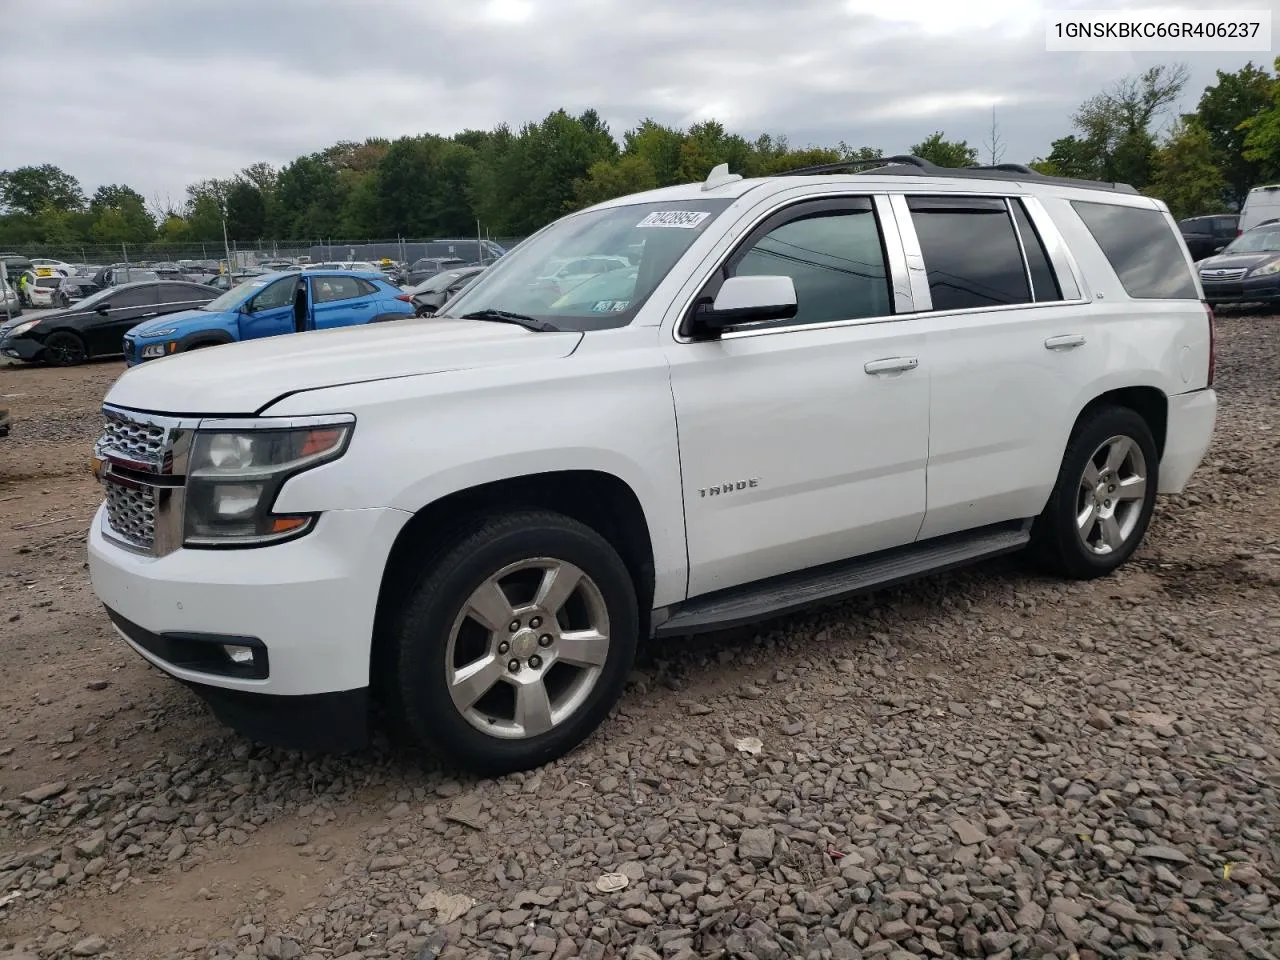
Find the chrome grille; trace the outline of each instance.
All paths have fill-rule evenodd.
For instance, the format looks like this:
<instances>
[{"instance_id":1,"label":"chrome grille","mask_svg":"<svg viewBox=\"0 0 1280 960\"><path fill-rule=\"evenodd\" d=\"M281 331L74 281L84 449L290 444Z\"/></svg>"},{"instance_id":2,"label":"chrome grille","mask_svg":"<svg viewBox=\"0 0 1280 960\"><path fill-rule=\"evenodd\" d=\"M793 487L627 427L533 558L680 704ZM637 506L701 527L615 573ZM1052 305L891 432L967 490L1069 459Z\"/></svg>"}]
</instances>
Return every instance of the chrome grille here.
<instances>
[{"instance_id":1,"label":"chrome grille","mask_svg":"<svg viewBox=\"0 0 1280 960\"><path fill-rule=\"evenodd\" d=\"M145 487L135 489L109 481L105 486L106 492L107 519L114 534L133 546L150 551L155 543L156 496L153 488Z\"/></svg>"},{"instance_id":2,"label":"chrome grille","mask_svg":"<svg viewBox=\"0 0 1280 960\"><path fill-rule=\"evenodd\" d=\"M1241 268L1223 269L1201 271L1200 276L1202 282L1209 283L1236 282L1244 278L1248 268Z\"/></svg>"},{"instance_id":3,"label":"chrome grille","mask_svg":"<svg viewBox=\"0 0 1280 960\"><path fill-rule=\"evenodd\" d=\"M164 426L156 423L133 419L114 411L107 411L105 415L104 430L98 445L99 452L114 452L123 457L151 466L156 472L160 472L164 462L166 431Z\"/></svg>"},{"instance_id":4,"label":"chrome grille","mask_svg":"<svg viewBox=\"0 0 1280 960\"><path fill-rule=\"evenodd\" d=\"M105 522L102 532L126 547L160 556L177 549L181 544L186 464L195 421L138 413L111 406L104 406L104 431L95 446L95 454L104 462L99 472L105 488Z\"/></svg>"}]
</instances>

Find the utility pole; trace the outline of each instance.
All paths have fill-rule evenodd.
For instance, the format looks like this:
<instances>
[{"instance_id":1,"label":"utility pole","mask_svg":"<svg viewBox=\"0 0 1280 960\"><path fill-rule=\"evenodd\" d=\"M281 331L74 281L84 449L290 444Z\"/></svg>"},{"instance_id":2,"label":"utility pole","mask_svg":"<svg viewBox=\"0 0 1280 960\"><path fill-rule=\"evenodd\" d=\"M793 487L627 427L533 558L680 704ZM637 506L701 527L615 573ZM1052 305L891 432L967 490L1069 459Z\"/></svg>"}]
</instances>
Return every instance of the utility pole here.
<instances>
[{"instance_id":1,"label":"utility pole","mask_svg":"<svg viewBox=\"0 0 1280 960\"><path fill-rule=\"evenodd\" d=\"M222 228L224 236L224 249L227 265L228 289L235 285L232 283L233 265L231 257L230 243L229 243L225 217L225 214L222 219Z\"/></svg>"}]
</instances>

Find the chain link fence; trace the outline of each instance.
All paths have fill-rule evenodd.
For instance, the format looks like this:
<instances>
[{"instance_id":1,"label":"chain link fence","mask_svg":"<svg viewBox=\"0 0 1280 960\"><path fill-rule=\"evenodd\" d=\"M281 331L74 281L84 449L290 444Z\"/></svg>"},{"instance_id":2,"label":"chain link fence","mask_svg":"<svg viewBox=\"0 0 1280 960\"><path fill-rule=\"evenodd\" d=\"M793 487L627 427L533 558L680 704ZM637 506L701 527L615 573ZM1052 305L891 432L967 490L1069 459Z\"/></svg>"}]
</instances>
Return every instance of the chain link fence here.
<instances>
[{"instance_id":1,"label":"chain link fence","mask_svg":"<svg viewBox=\"0 0 1280 960\"><path fill-rule=\"evenodd\" d=\"M140 266L186 261L225 262L228 246L232 259L240 266L253 266L268 260L308 258L315 263L330 261L376 261L386 258L405 264L424 257L458 257L469 262L489 262L521 241L522 237L466 238L404 238L345 240L333 239L232 241L225 245L220 241L168 243L164 242L105 244L53 243L20 245L12 251L26 258L47 258L69 263L102 266L119 263Z\"/></svg>"}]
</instances>

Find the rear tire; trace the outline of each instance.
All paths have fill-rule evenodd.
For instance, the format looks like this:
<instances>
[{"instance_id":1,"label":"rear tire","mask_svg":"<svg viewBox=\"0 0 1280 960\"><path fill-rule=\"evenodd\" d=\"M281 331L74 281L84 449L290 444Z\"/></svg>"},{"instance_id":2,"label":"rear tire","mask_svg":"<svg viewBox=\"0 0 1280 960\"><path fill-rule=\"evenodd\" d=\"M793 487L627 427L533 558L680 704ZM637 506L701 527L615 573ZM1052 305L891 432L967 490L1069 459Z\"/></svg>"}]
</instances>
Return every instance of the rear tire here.
<instances>
[{"instance_id":1,"label":"rear tire","mask_svg":"<svg viewBox=\"0 0 1280 960\"><path fill-rule=\"evenodd\" d=\"M390 624L391 652L385 667L394 675L382 678L391 691L390 707L414 745L440 753L452 763L482 775L498 775L536 767L568 754L599 726L622 693L637 648L639 625L636 591L627 568L612 546L593 529L562 515L545 511L520 511L470 523L433 555Z\"/></svg>"},{"instance_id":2,"label":"rear tire","mask_svg":"<svg viewBox=\"0 0 1280 960\"><path fill-rule=\"evenodd\" d=\"M83 341L78 335L65 331L52 333L46 341L42 356L45 362L53 366L71 366L83 364L88 360L87 350Z\"/></svg>"},{"instance_id":3,"label":"rear tire","mask_svg":"<svg viewBox=\"0 0 1280 960\"><path fill-rule=\"evenodd\" d=\"M1078 425L1067 446L1055 487L1045 508L1032 527L1032 550L1039 562L1051 572L1072 579L1086 580L1108 575L1128 560L1141 542L1152 518L1158 485L1159 456L1149 425L1139 414L1128 408L1108 405L1090 413Z\"/></svg>"}]
</instances>

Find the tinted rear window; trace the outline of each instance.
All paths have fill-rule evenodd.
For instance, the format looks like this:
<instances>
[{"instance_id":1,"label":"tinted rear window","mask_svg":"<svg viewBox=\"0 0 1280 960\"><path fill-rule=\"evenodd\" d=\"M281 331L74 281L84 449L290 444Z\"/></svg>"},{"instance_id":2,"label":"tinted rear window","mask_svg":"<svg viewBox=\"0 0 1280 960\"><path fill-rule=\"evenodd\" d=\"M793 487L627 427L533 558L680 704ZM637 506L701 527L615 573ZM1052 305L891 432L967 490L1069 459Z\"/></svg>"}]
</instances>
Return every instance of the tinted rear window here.
<instances>
[{"instance_id":1,"label":"tinted rear window","mask_svg":"<svg viewBox=\"0 0 1280 960\"><path fill-rule=\"evenodd\" d=\"M1134 299L1199 299L1199 295L1180 243L1162 213L1156 210L1096 202L1071 201L1073 207L1080 216L1118 276L1127 294Z\"/></svg>"}]
</instances>

